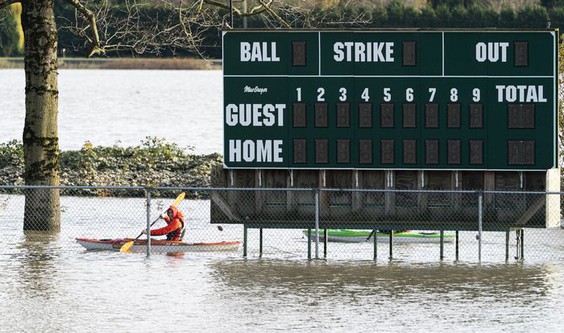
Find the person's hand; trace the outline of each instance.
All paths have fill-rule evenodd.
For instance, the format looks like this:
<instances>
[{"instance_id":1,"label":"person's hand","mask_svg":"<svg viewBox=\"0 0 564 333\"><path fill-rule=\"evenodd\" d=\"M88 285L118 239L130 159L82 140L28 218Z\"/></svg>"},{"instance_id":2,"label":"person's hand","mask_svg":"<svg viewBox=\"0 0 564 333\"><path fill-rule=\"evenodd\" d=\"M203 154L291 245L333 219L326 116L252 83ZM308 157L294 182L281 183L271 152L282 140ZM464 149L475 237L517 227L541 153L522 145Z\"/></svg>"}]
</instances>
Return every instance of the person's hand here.
<instances>
[{"instance_id":1,"label":"person's hand","mask_svg":"<svg viewBox=\"0 0 564 333\"><path fill-rule=\"evenodd\" d=\"M166 211L165 213L164 211L160 216L161 219L165 219L165 218L167 215Z\"/></svg>"},{"instance_id":2,"label":"person's hand","mask_svg":"<svg viewBox=\"0 0 564 333\"><path fill-rule=\"evenodd\" d=\"M147 230L145 229L143 229L141 233L142 234L147 234Z\"/></svg>"}]
</instances>

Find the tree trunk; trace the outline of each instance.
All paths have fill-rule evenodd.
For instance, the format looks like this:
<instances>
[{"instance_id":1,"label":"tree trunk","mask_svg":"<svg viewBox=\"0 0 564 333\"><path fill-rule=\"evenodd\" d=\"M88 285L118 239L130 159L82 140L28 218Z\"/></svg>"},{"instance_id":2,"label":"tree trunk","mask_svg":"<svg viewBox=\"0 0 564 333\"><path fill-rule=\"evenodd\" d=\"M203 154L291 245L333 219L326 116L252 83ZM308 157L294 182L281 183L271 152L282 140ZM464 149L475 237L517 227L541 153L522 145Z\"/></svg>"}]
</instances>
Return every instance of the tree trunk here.
<instances>
[{"instance_id":1,"label":"tree trunk","mask_svg":"<svg viewBox=\"0 0 564 333\"><path fill-rule=\"evenodd\" d=\"M26 84L25 92L26 114L23 135L25 170L24 176L26 185L59 185L58 164L59 153L58 136L58 98L57 67L57 33L54 12L54 0L22 0L22 24L25 41L24 53ZM60 212L59 191L52 189L28 189L26 193L24 223L24 230L44 230L56 231L60 230Z\"/></svg>"}]
</instances>

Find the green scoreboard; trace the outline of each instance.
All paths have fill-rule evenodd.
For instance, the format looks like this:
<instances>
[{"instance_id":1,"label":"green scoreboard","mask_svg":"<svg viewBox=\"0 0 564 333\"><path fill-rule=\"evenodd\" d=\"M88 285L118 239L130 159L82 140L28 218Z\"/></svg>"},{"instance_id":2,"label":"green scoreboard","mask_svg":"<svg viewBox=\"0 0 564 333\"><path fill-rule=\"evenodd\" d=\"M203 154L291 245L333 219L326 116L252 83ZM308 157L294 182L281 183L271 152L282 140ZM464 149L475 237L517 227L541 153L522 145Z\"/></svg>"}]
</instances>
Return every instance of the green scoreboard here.
<instances>
[{"instance_id":1,"label":"green scoreboard","mask_svg":"<svg viewBox=\"0 0 564 333\"><path fill-rule=\"evenodd\" d=\"M526 170L546 170L557 167L557 74L557 30L469 30L329 31L279 31L231 30L223 33L224 127L224 163L227 168L356 169Z\"/></svg>"}]
</instances>

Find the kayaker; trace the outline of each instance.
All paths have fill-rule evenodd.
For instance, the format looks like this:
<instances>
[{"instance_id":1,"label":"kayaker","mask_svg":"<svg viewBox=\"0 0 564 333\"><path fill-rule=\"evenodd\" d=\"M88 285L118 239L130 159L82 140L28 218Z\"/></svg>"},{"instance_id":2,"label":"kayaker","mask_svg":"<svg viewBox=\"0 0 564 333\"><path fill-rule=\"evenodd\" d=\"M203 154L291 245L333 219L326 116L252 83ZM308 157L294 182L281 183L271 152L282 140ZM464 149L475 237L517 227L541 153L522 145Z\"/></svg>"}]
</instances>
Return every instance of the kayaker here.
<instances>
[{"instance_id":1,"label":"kayaker","mask_svg":"<svg viewBox=\"0 0 564 333\"><path fill-rule=\"evenodd\" d=\"M161 228L155 229L150 230L150 236L157 236L166 235L168 240L181 241L184 235L184 226L185 226L183 213L175 207L172 206L167 209L167 211L160 216L167 224L167 226ZM146 228L141 232L146 235Z\"/></svg>"}]
</instances>

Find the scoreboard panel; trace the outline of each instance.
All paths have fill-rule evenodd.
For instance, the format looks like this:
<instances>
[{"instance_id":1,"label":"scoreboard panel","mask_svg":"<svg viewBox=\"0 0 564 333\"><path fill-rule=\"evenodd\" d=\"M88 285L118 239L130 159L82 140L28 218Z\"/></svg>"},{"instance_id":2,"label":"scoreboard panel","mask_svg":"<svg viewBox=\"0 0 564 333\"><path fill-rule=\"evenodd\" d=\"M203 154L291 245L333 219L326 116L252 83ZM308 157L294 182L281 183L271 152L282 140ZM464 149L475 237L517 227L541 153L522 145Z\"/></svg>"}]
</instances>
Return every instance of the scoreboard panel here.
<instances>
[{"instance_id":1,"label":"scoreboard panel","mask_svg":"<svg viewBox=\"0 0 564 333\"><path fill-rule=\"evenodd\" d=\"M224 110L224 163L227 168L388 169L497 170L547 170L557 166L557 30L510 31L486 30L462 31L234 31L223 32Z\"/></svg>"}]
</instances>

